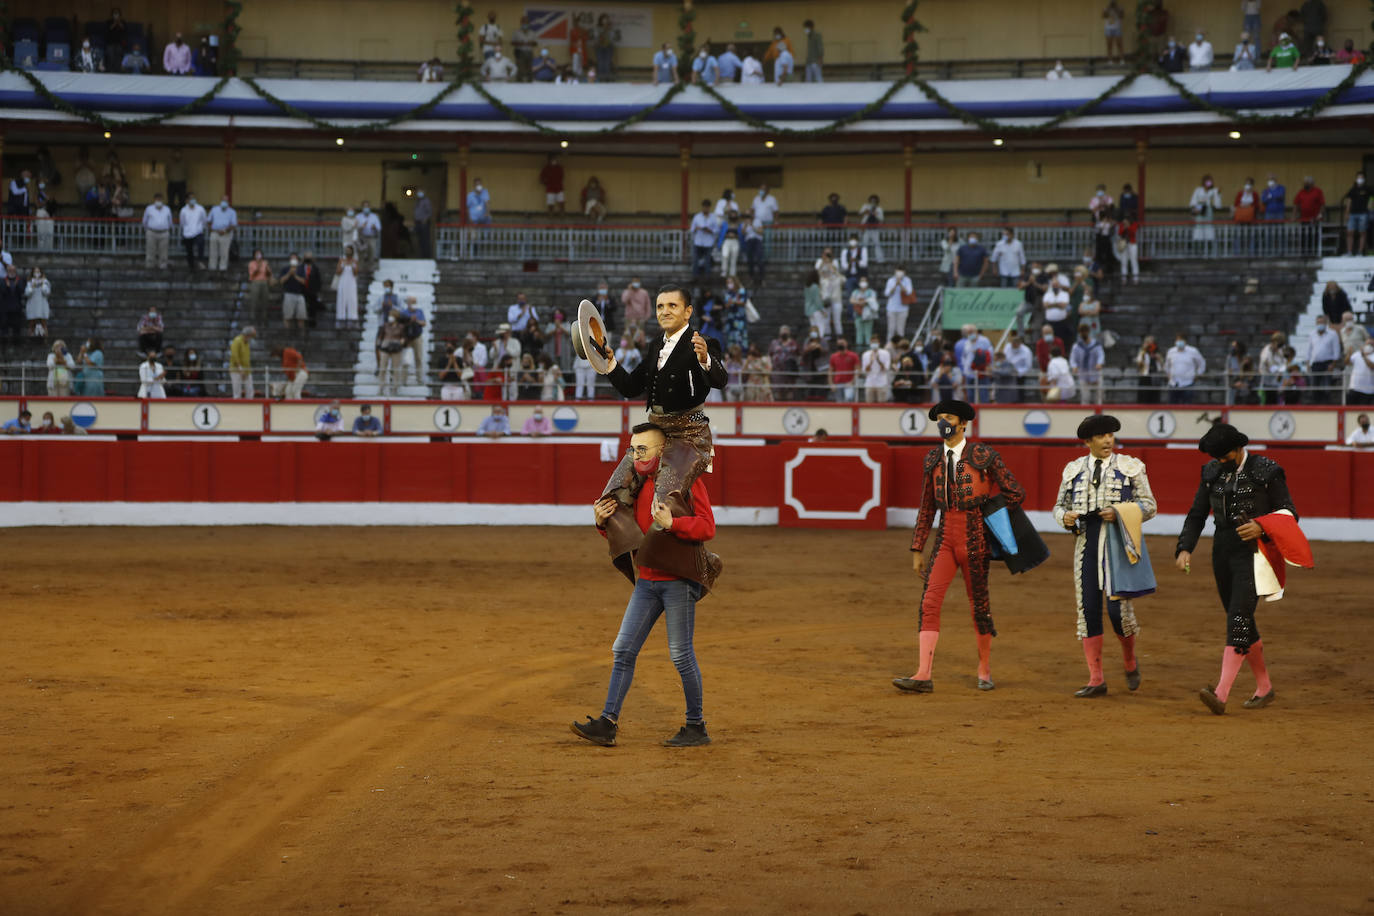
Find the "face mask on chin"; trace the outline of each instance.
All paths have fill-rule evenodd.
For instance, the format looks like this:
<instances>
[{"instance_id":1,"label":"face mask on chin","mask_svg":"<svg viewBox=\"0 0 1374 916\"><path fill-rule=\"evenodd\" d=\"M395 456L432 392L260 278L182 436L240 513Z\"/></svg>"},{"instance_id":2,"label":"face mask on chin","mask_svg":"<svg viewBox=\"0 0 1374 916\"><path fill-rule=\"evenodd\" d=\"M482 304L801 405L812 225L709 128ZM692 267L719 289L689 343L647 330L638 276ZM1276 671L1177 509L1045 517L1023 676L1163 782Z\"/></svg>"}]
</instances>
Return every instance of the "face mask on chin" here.
<instances>
[{"instance_id":1,"label":"face mask on chin","mask_svg":"<svg viewBox=\"0 0 1374 916\"><path fill-rule=\"evenodd\" d=\"M635 460L633 463L635 472L641 476L650 476L657 470L660 462L660 456L657 455L652 458L644 460Z\"/></svg>"}]
</instances>

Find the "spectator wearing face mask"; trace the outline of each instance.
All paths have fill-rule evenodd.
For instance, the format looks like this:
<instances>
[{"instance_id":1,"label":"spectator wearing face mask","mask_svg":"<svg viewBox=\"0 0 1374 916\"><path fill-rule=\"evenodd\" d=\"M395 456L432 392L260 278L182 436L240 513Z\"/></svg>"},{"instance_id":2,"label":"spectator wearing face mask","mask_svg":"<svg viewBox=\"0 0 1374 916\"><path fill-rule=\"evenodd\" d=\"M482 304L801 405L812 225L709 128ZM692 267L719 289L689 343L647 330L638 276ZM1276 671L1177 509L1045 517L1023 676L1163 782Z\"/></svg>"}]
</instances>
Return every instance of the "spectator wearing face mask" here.
<instances>
[{"instance_id":1,"label":"spectator wearing face mask","mask_svg":"<svg viewBox=\"0 0 1374 916\"><path fill-rule=\"evenodd\" d=\"M174 35L174 39L164 48L163 63L164 72L170 75L185 75L190 73L192 69L192 49L184 42L182 34L178 32Z\"/></svg>"},{"instance_id":2,"label":"spectator wearing face mask","mask_svg":"<svg viewBox=\"0 0 1374 916\"><path fill-rule=\"evenodd\" d=\"M1316 327L1314 333L1309 337L1306 358L1311 386L1315 389L1313 397L1314 403L1328 403L1331 399L1331 394L1326 389L1339 383L1342 354L1342 346L1339 334L1330 328L1327 317L1323 314L1316 317Z\"/></svg>"},{"instance_id":3,"label":"spectator wearing face mask","mask_svg":"<svg viewBox=\"0 0 1374 916\"><path fill-rule=\"evenodd\" d=\"M481 76L485 82L506 83L517 77L518 69L516 63L507 58L498 47L483 63L481 67Z\"/></svg>"},{"instance_id":4,"label":"spectator wearing face mask","mask_svg":"<svg viewBox=\"0 0 1374 916\"><path fill-rule=\"evenodd\" d=\"M1334 59L1335 63L1340 64L1357 65L1364 62L1365 56L1362 51L1356 48L1352 39L1346 39L1343 48L1336 52Z\"/></svg>"},{"instance_id":5,"label":"spectator wearing face mask","mask_svg":"<svg viewBox=\"0 0 1374 916\"><path fill-rule=\"evenodd\" d=\"M202 398L207 396L207 390L204 381L204 370L197 351L193 348L188 348L183 357L179 370L179 374L181 381L181 396L189 398Z\"/></svg>"},{"instance_id":6,"label":"spectator wearing face mask","mask_svg":"<svg viewBox=\"0 0 1374 916\"><path fill-rule=\"evenodd\" d=\"M900 338L905 336L906 325L911 307L915 304L916 298L912 281L899 266L886 283L884 288L887 322L886 335L889 339L894 337Z\"/></svg>"},{"instance_id":7,"label":"spectator wearing face mask","mask_svg":"<svg viewBox=\"0 0 1374 916\"><path fill-rule=\"evenodd\" d=\"M678 60L669 43L664 41L659 51L654 54L652 62L655 85L675 85L679 82L678 65Z\"/></svg>"},{"instance_id":8,"label":"spectator wearing face mask","mask_svg":"<svg viewBox=\"0 0 1374 916\"><path fill-rule=\"evenodd\" d=\"M969 234L966 241L956 251L956 286L961 288L978 286L987 270L990 258L988 252L979 242L977 232Z\"/></svg>"},{"instance_id":9,"label":"spectator wearing face mask","mask_svg":"<svg viewBox=\"0 0 1374 916\"><path fill-rule=\"evenodd\" d=\"M289 256L288 264L278 279L283 289L282 314L284 327L303 329L308 318L305 295L307 288L307 279L304 268L299 257L294 252Z\"/></svg>"},{"instance_id":10,"label":"spectator wearing face mask","mask_svg":"<svg viewBox=\"0 0 1374 916\"><path fill-rule=\"evenodd\" d=\"M836 349L830 356L828 362L828 384L835 402L851 403L855 401L856 395L854 384L857 371L860 365L860 357L849 349L847 340L840 336L836 342Z\"/></svg>"},{"instance_id":11,"label":"spectator wearing face mask","mask_svg":"<svg viewBox=\"0 0 1374 916\"><path fill-rule=\"evenodd\" d=\"M140 319L137 327L138 345L140 352L156 351L160 350L163 344L164 325L163 320L156 308L150 306L146 313Z\"/></svg>"},{"instance_id":12,"label":"spectator wearing face mask","mask_svg":"<svg viewBox=\"0 0 1374 916\"><path fill-rule=\"evenodd\" d=\"M209 216L210 243L209 270L227 271L230 253L235 231L238 225L237 213L226 196L221 198L219 204L211 210Z\"/></svg>"},{"instance_id":13,"label":"spectator wearing face mask","mask_svg":"<svg viewBox=\"0 0 1374 916\"><path fill-rule=\"evenodd\" d=\"M124 54L120 62L120 68L124 73L138 75L148 73L151 69L151 62L140 45L134 44L130 50Z\"/></svg>"},{"instance_id":14,"label":"spectator wearing face mask","mask_svg":"<svg viewBox=\"0 0 1374 916\"><path fill-rule=\"evenodd\" d=\"M370 273L376 266L381 229L381 220L377 213L372 211L369 201L363 200L357 218L358 239L357 237L357 252L361 272Z\"/></svg>"},{"instance_id":15,"label":"spectator wearing face mask","mask_svg":"<svg viewBox=\"0 0 1374 916\"><path fill-rule=\"evenodd\" d=\"M1207 71L1211 69L1214 58L1214 52L1212 44L1206 38L1205 33L1201 30L1197 30L1193 41L1188 47L1189 70L1196 72Z\"/></svg>"},{"instance_id":16,"label":"spectator wearing face mask","mask_svg":"<svg viewBox=\"0 0 1374 916\"><path fill-rule=\"evenodd\" d=\"M1260 194L1263 218L1267 222L1283 222L1286 218L1286 187L1278 182L1275 174L1271 173L1267 176L1266 185Z\"/></svg>"},{"instance_id":17,"label":"spectator wearing face mask","mask_svg":"<svg viewBox=\"0 0 1374 916\"><path fill-rule=\"evenodd\" d=\"M1036 343L1035 350L1036 362L1041 373L1046 372L1054 348L1057 347L1062 354L1066 350L1065 342L1061 336L1057 334L1052 326L1047 323L1041 326L1040 338Z\"/></svg>"},{"instance_id":18,"label":"spectator wearing face mask","mask_svg":"<svg viewBox=\"0 0 1374 916\"><path fill-rule=\"evenodd\" d=\"M1045 78L1050 81L1067 80L1072 79L1072 74L1064 65L1062 60L1056 60L1054 65L1051 69L1047 71Z\"/></svg>"},{"instance_id":19,"label":"spectator wearing face mask","mask_svg":"<svg viewBox=\"0 0 1374 916\"><path fill-rule=\"evenodd\" d=\"M1195 243L1201 243L1202 253L1214 254L1214 244L1216 237L1215 228L1212 224L1215 217L1215 212L1223 206L1221 196L1210 175L1203 175L1199 185L1192 193L1189 203L1189 207L1196 223L1191 237Z\"/></svg>"},{"instance_id":20,"label":"spectator wearing face mask","mask_svg":"<svg viewBox=\"0 0 1374 916\"><path fill-rule=\"evenodd\" d=\"M870 340L867 350L861 358L861 368L863 375L864 401L868 403L881 403L890 400L892 360L891 354L880 345L880 341L875 337Z\"/></svg>"},{"instance_id":21,"label":"spectator wearing face mask","mask_svg":"<svg viewBox=\"0 0 1374 916\"><path fill-rule=\"evenodd\" d=\"M849 294L849 303L855 326L855 339L866 341L873 337L873 325L878 313L878 307L876 291L870 288L867 276L858 278L857 284Z\"/></svg>"},{"instance_id":22,"label":"spectator wearing face mask","mask_svg":"<svg viewBox=\"0 0 1374 916\"><path fill-rule=\"evenodd\" d=\"M1365 172L1356 172L1354 183L1342 199L1342 219L1347 231L1347 255L1363 256L1365 249L1369 219L1371 192L1366 182Z\"/></svg>"},{"instance_id":23,"label":"spectator wearing face mask","mask_svg":"<svg viewBox=\"0 0 1374 916\"><path fill-rule=\"evenodd\" d=\"M711 54L709 45L703 43L692 65L692 82L696 84L714 87L720 79L720 69L719 62L716 56Z\"/></svg>"},{"instance_id":24,"label":"spectator wearing face mask","mask_svg":"<svg viewBox=\"0 0 1374 916\"><path fill-rule=\"evenodd\" d=\"M545 414L542 407L536 406L531 414L524 423L521 431L523 435L534 437L540 437L551 434L553 430L553 426L550 420Z\"/></svg>"},{"instance_id":25,"label":"spectator wearing face mask","mask_svg":"<svg viewBox=\"0 0 1374 916\"><path fill-rule=\"evenodd\" d=\"M34 266L24 288L25 312L30 337L45 336L51 313L49 301L52 294L52 285L39 266Z\"/></svg>"},{"instance_id":26,"label":"spectator wearing face mask","mask_svg":"<svg viewBox=\"0 0 1374 916\"><path fill-rule=\"evenodd\" d=\"M1164 357L1164 366L1168 381L1169 404L1193 404L1193 387L1197 379L1206 369L1206 363L1200 352L1188 343L1186 337L1180 333L1173 346Z\"/></svg>"},{"instance_id":27,"label":"spectator wearing face mask","mask_svg":"<svg viewBox=\"0 0 1374 916\"><path fill-rule=\"evenodd\" d=\"M1015 237L1014 229L1009 226L1004 228L1002 236L995 244L990 258L997 266L1000 288L1012 288L1018 285L1026 265L1026 260L1023 243Z\"/></svg>"},{"instance_id":28,"label":"spectator wearing face mask","mask_svg":"<svg viewBox=\"0 0 1374 916\"><path fill-rule=\"evenodd\" d=\"M205 268L205 233L207 225L207 212L193 193L188 196L187 203L182 207L178 216L181 238L187 261L188 269L192 271L198 267Z\"/></svg>"},{"instance_id":29,"label":"spectator wearing face mask","mask_svg":"<svg viewBox=\"0 0 1374 916\"><path fill-rule=\"evenodd\" d=\"M1266 67L1266 72L1272 72L1276 67L1281 70L1290 70L1295 72L1299 69L1301 62L1301 52L1288 32L1283 32L1279 37L1278 45L1271 50Z\"/></svg>"},{"instance_id":30,"label":"spectator wearing face mask","mask_svg":"<svg viewBox=\"0 0 1374 916\"><path fill-rule=\"evenodd\" d=\"M1240 40L1236 45L1233 51L1230 68L1232 72L1255 70L1257 64L1259 52L1255 43L1252 39L1250 31L1243 31L1240 36Z\"/></svg>"},{"instance_id":31,"label":"spectator wearing face mask","mask_svg":"<svg viewBox=\"0 0 1374 916\"><path fill-rule=\"evenodd\" d=\"M765 67L772 62L774 80L775 84L780 84L786 76L790 74L794 57L793 49L790 41L785 35L782 27L774 27L772 35L772 39L764 55L763 62ZM786 55L785 69L779 69L779 61Z\"/></svg>"},{"instance_id":32,"label":"spectator wearing face mask","mask_svg":"<svg viewBox=\"0 0 1374 916\"><path fill-rule=\"evenodd\" d=\"M554 82L558 75L558 66L547 47L540 47L532 67L532 79L536 82Z\"/></svg>"},{"instance_id":33,"label":"spectator wearing face mask","mask_svg":"<svg viewBox=\"0 0 1374 916\"><path fill-rule=\"evenodd\" d=\"M1158 391L1163 373L1163 365L1154 336L1145 336L1135 359L1137 391L1137 404L1152 404L1159 403Z\"/></svg>"},{"instance_id":34,"label":"spectator wearing face mask","mask_svg":"<svg viewBox=\"0 0 1374 916\"><path fill-rule=\"evenodd\" d=\"M648 291L644 289L640 277L632 277L629 283L622 292L620 297L623 308L624 327L627 332L635 330L642 330L651 313L651 300Z\"/></svg>"},{"instance_id":35,"label":"spectator wearing face mask","mask_svg":"<svg viewBox=\"0 0 1374 916\"><path fill-rule=\"evenodd\" d=\"M740 82L745 85L761 85L765 82L763 64L750 53L747 53L741 64L741 73Z\"/></svg>"},{"instance_id":36,"label":"spectator wearing face mask","mask_svg":"<svg viewBox=\"0 0 1374 916\"><path fill-rule=\"evenodd\" d=\"M145 361L139 367L140 386L136 396L141 399L165 399L167 395L164 387L165 375L164 367L158 360L156 350L148 350Z\"/></svg>"},{"instance_id":37,"label":"spectator wearing face mask","mask_svg":"<svg viewBox=\"0 0 1374 916\"><path fill-rule=\"evenodd\" d=\"M864 228L862 240L863 245L871 251L874 259L878 263L884 262L885 258L882 247L880 229L884 222L885 215L877 194L872 194L861 207L858 214L858 221Z\"/></svg>"},{"instance_id":38,"label":"spectator wearing face mask","mask_svg":"<svg viewBox=\"0 0 1374 916\"><path fill-rule=\"evenodd\" d=\"M145 231L145 266L151 268L155 266L164 270L168 267L169 236L173 221L172 210L163 203L162 194L156 192L152 203L146 207L141 221Z\"/></svg>"},{"instance_id":39,"label":"spectator wearing face mask","mask_svg":"<svg viewBox=\"0 0 1374 916\"><path fill-rule=\"evenodd\" d=\"M92 48L90 41L86 38L72 62L72 69L78 72L92 73L105 71L104 60L100 53Z\"/></svg>"},{"instance_id":40,"label":"spectator wearing face mask","mask_svg":"<svg viewBox=\"0 0 1374 916\"><path fill-rule=\"evenodd\" d=\"M1071 401L1077 393L1076 383L1069 360L1065 357L1063 349L1057 344L1050 349L1050 357L1045 373L1044 383L1045 389L1045 400L1050 403L1061 403Z\"/></svg>"},{"instance_id":41,"label":"spectator wearing face mask","mask_svg":"<svg viewBox=\"0 0 1374 916\"><path fill-rule=\"evenodd\" d=\"M1182 73L1185 69L1188 59L1187 51L1179 45L1173 36L1169 36L1164 50L1158 58L1158 62L1164 71L1170 73Z\"/></svg>"},{"instance_id":42,"label":"spectator wearing face mask","mask_svg":"<svg viewBox=\"0 0 1374 916\"><path fill-rule=\"evenodd\" d=\"M1357 426L1351 432L1347 438L1346 445L1358 448L1367 448L1374 447L1374 428L1371 428L1371 422L1368 414L1360 414L1357 418ZM1367 400L1362 403L1374 403L1374 400Z\"/></svg>"},{"instance_id":43,"label":"spectator wearing face mask","mask_svg":"<svg viewBox=\"0 0 1374 916\"><path fill-rule=\"evenodd\" d=\"M1313 42L1311 52L1308 59L1309 65L1328 66L1332 64L1335 56L1334 50L1328 46L1323 36L1318 34Z\"/></svg>"},{"instance_id":44,"label":"spectator wearing face mask","mask_svg":"<svg viewBox=\"0 0 1374 916\"><path fill-rule=\"evenodd\" d=\"M230 374L232 398L237 399L244 398L251 399L255 396L251 360L251 342L256 336L256 329L249 325L231 340L230 355Z\"/></svg>"},{"instance_id":45,"label":"spectator wearing face mask","mask_svg":"<svg viewBox=\"0 0 1374 916\"><path fill-rule=\"evenodd\" d=\"M993 347L988 337L980 333L979 329L973 324L965 324L961 329L961 337L954 345L954 359L962 374L965 391L969 401L973 403L983 403L987 401L988 392L986 383L993 357Z\"/></svg>"},{"instance_id":46,"label":"spectator wearing face mask","mask_svg":"<svg viewBox=\"0 0 1374 916\"><path fill-rule=\"evenodd\" d=\"M466 201L467 218L470 223L477 225L489 225L492 220L490 209L491 194L480 177L475 182L472 190L467 194Z\"/></svg>"}]
</instances>

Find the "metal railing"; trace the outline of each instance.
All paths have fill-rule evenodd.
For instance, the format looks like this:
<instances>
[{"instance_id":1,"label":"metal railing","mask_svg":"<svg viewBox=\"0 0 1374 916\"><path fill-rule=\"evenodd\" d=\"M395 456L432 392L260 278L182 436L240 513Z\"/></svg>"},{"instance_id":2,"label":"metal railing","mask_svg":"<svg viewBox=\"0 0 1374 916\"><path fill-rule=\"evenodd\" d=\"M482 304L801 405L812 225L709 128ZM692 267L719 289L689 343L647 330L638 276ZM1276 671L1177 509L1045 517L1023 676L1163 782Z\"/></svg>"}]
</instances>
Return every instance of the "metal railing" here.
<instances>
[{"instance_id":1,"label":"metal railing","mask_svg":"<svg viewBox=\"0 0 1374 916\"><path fill-rule=\"evenodd\" d=\"M546 260L565 262L682 263L691 257L690 237L680 229L634 226L496 224L480 225L439 224L435 234L436 256L443 261L518 262ZM1203 222L1151 222L1139 228L1140 257L1144 260L1211 258L1314 258L1334 253L1340 227L1285 222L1241 224L1224 221ZM948 224L907 227L811 226L772 226L765 233L765 257L769 263L811 264L826 246L837 252L851 235L858 235L869 250L871 263L894 264L939 261ZM6 249L12 252L136 256L145 252L145 233L139 219L36 218L5 217L0 223ZM234 238L242 258L258 247L271 259L306 250L331 258L341 251L343 240L337 222L241 222ZM1021 224L1014 228L1030 259L1075 261L1094 246L1093 229L1086 224ZM976 232L990 252L1003 226L990 221L955 224L962 237ZM173 224L168 246L179 244L179 226Z\"/></svg>"},{"instance_id":2,"label":"metal railing","mask_svg":"<svg viewBox=\"0 0 1374 916\"><path fill-rule=\"evenodd\" d=\"M1232 377L1225 372L1206 373L1181 393L1172 393L1165 383L1143 384L1132 369L1107 370L1101 383L1079 383L1068 403L1080 403L1082 389L1089 388L1089 403L1152 405L1174 403L1225 405L1346 405L1350 394L1341 372L1302 376L1301 387L1273 385L1254 376L1237 398ZM847 385L835 386L829 373L771 369L751 379L751 373L740 373L738 382L711 396L714 402L819 401L864 402L867 395L862 371ZM1022 377L1001 378L991 375L960 381L953 386L953 396L978 403L1045 404L1049 383L1036 372ZM47 389L47 367L38 363L0 363L0 394L22 397L60 395ZM354 399L360 369L312 367L303 395L303 399ZM519 380L502 380L488 375L461 386L461 400L484 400L488 391L500 391L499 400L539 400L538 396L527 397L539 384L522 385ZM231 387L228 368L224 365L202 367L201 390L183 391L186 382L174 376L167 381L168 397L230 397ZM432 367L426 371L423 383L412 382L408 365L394 395L368 394L364 398L378 401L441 400L445 387ZM103 397L135 397L139 389L138 367L133 364L106 367L103 372ZM880 389L882 402L909 400L913 403L931 403L944 397L923 372L909 397L891 383L897 375L889 371L889 383ZM286 378L279 365L259 365L253 372L254 392L258 398L280 398ZM597 379L595 401L622 401L605 379ZM564 371L563 399L570 403L586 403L575 398L573 372ZM68 395L77 399L94 394L83 389L80 375Z\"/></svg>"}]
</instances>

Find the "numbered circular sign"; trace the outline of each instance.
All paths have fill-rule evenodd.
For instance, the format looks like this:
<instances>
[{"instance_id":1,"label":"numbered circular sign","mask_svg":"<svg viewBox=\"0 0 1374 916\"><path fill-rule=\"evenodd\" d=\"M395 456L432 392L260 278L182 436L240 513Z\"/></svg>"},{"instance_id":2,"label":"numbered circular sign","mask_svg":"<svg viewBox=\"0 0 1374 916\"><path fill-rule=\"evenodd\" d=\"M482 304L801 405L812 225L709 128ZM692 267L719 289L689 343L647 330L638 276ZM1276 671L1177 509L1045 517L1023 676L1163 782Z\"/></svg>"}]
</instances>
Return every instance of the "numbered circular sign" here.
<instances>
[{"instance_id":1,"label":"numbered circular sign","mask_svg":"<svg viewBox=\"0 0 1374 916\"><path fill-rule=\"evenodd\" d=\"M1163 439L1171 437L1176 429L1176 418L1171 411L1152 411L1147 420L1147 431L1152 438Z\"/></svg>"},{"instance_id":2,"label":"numbered circular sign","mask_svg":"<svg viewBox=\"0 0 1374 916\"><path fill-rule=\"evenodd\" d=\"M436 409L433 416L433 422L436 429L441 432L451 433L457 431L461 423L461 413L457 408L450 405L445 405Z\"/></svg>"},{"instance_id":3,"label":"numbered circular sign","mask_svg":"<svg viewBox=\"0 0 1374 916\"><path fill-rule=\"evenodd\" d=\"M220 411L214 404L197 404L193 410L192 422L197 430L208 431L216 429L221 419Z\"/></svg>"},{"instance_id":4,"label":"numbered circular sign","mask_svg":"<svg viewBox=\"0 0 1374 916\"><path fill-rule=\"evenodd\" d=\"M786 410L782 418L782 425L785 432L790 435L801 435L806 433L810 425L809 415L806 410L799 407L793 407Z\"/></svg>"},{"instance_id":5,"label":"numbered circular sign","mask_svg":"<svg viewBox=\"0 0 1374 916\"><path fill-rule=\"evenodd\" d=\"M903 411L900 415L899 422L900 432L907 436L919 436L924 433L928 424L928 419L926 411L918 408L910 408Z\"/></svg>"},{"instance_id":6,"label":"numbered circular sign","mask_svg":"<svg viewBox=\"0 0 1374 916\"><path fill-rule=\"evenodd\" d=\"M1037 409L1028 411L1023 417L1023 427L1030 436L1038 437L1046 435L1051 427L1051 417L1047 411Z\"/></svg>"},{"instance_id":7,"label":"numbered circular sign","mask_svg":"<svg viewBox=\"0 0 1374 916\"><path fill-rule=\"evenodd\" d=\"M1285 411L1278 411L1271 415L1268 426L1271 436L1276 439L1283 440L1291 439L1296 431L1296 422L1292 413Z\"/></svg>"}]
</instances>

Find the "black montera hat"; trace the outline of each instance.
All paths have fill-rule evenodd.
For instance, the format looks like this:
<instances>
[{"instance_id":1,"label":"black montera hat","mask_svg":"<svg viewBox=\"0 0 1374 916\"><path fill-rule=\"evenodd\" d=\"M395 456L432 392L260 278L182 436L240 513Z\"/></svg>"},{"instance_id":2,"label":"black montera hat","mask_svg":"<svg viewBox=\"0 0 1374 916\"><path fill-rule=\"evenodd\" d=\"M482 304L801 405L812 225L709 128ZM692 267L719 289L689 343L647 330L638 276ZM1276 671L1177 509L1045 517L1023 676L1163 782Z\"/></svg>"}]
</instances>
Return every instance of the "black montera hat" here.
<instances>
[{"instance_id":1,"label":"black montera hat","mask_svg":"<svg viewBox=\"0 0 1374 916\"><path fill-rule=\"evenodd\" d=\"M1077 435L1079 439L1085 441L1099 435L1119 432L1121 427L1120 421L1114 416L1103 414L1099 415L1092 415L1084 419L1077 428Z\"/></svg>"},{"instance_id":2,"label":"black montera hat","mask_svg":"<svg viewBox=\"0 0 1374 916\"><path fill-rule=\"evenodd\" d=\"M975 409L965 401L950 399L941 401L933 406L928 413L929 419L934 420L942 413L954 415L967 422L971 422L975 416Z\"/></svg>"},{"instance_id":3,"label":"black montera hat","mask_svg":"<svg viewBox=\"0 0 1374 916\"><path fill-rule=\"evenodd\" d=\"M1218 459L1234 449L1246 446L1250 441L1246 435L1230 424L1216 424L1202 436L1199 442L1199 450L1214 458Z\"/></svg>"}]
</instances>

